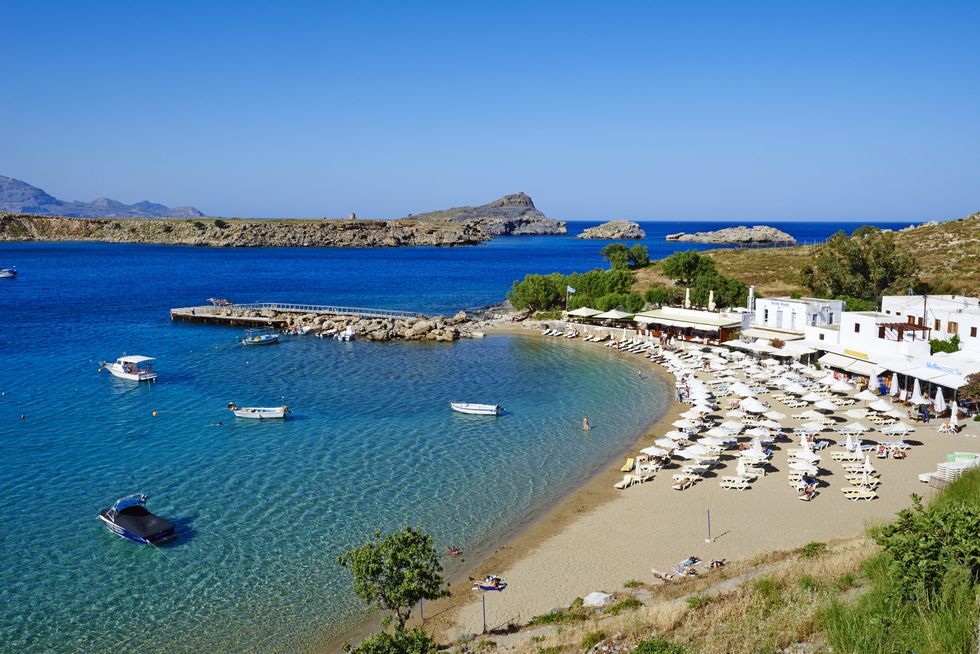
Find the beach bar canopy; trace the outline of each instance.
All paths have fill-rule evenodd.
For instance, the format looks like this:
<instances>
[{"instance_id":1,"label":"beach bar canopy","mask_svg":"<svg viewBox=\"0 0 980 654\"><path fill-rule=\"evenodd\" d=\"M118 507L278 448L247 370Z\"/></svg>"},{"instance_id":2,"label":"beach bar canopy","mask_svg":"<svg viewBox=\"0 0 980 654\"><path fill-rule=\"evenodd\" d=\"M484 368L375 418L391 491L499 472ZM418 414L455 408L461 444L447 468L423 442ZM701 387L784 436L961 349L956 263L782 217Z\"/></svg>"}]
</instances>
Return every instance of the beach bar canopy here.
<instances>
[{"instance_id":1,"label":"beach bar canopy","mask_svg":"<svg viewBox=\"0 0 980 654\"><path fill-rule=\"evenodd\" d=\"M568 315L571 316L585 318L591 318L599 315L603 312L597 310L586 307L582 307L568 312Z\"/></svg>"},{"instance_id":2,"label":"beach bar canopy","mask_svg":"<svg viewBox=\"0 0 980 654\"><path fill-rule=\"evenodd\" d=\"M591 317L595 319L604 320L628 320L632 318L634 314L628 313L614 309L606 312L597 314Z\"/></svg>"}]
</instances>

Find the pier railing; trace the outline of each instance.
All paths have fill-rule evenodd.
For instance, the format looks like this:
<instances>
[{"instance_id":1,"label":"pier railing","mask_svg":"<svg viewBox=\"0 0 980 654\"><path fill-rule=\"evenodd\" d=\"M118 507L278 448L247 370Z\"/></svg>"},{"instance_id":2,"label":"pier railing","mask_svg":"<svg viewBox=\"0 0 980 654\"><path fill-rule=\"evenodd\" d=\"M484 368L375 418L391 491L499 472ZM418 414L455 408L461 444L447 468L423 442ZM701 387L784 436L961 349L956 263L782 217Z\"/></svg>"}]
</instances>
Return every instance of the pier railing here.
<instances>
[{"instance_id":1,"label":"pier railing","mask_svg":"<svg viewBox=\"0 0 980 654\"><path fill-rule=\"evenodd\" d=\"M422 315L417 312L397 310L356 307L349 307L326 305L267 302L255 302L257 303L233 304L228 307L250 310L271 310L279 312L298 313L314 313L338 315L346 315L377 318L414 318Z\"/></svg>"}]
</instances>

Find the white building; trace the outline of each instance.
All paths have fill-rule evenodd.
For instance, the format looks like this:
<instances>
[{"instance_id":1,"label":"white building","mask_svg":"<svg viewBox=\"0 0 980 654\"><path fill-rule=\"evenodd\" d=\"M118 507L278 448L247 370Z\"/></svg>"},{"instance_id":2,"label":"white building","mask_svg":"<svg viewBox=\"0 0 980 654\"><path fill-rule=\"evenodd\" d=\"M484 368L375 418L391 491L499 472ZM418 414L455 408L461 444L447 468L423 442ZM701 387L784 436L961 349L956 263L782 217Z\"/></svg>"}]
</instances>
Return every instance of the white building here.
<instances>
[{"instance_id":1,"label":"white building","mask_svg":"<svg viewBox=\"0 0 980 654\"><path fill-rule=\"evenodd\" d=\"M841 315L844 311L845 305L843 301L814 298L798 298L779 297L775 298L758 298L756 302L753 326L804 333L806 326L835 324L840 322Z\"/></svg>"},{"instance_id":2,"label":"white building","mask_svg":"<svg viewBox=\"0 0 980 654\"><path fill-rule=\"evenodd\" d=\"M961 349L980 353L980 298L948 295L929 295L925 296L900 295L882 297L882 312L896 319L920 326L928 327L931 331L931 338L947 340L954 335L958 335Z\"/></svg>"},{"instance_id":3,"label":"white building","mask_svg":"<svg viewBox=\"0 0 980 654\"><path fill-rule=\"evenodd\" d=\"M818 359L823 365L848 373L873 378L886 370L883 364L886 360L928 358L930 354L929 328L901 321L894 315L871 311L843 312L839 324L807 326L805 330L805 344L826 353Z\"/></svg>"}]
</instances>

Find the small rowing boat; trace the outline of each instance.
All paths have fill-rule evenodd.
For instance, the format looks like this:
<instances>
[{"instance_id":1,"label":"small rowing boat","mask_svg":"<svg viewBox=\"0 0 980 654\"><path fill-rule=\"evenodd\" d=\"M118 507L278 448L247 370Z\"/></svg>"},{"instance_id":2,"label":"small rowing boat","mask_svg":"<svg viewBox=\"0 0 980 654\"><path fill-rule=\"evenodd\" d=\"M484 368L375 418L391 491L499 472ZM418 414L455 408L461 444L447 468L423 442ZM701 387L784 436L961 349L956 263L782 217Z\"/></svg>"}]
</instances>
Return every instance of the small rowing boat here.
<instances>
[{"instance_id":1,"label":"small rowing boat","mask_svg":"<svg viewBox=\"0 0 980 654\"><path fill-rule=\"evenodd\" d=\"M270 328L263 328L261 329L252 329L246 330L244 338L240 341L242 345L247 346L271 345L279 342L279 334Z\"/></svg>"},{"instance_id":2,"label":"small rowing boat","mask_svg":"<svg viewBox=\"0 0 980 654\"><path fill-rule=\"evenodd\" d=\"M239 407L233 402L228 404L228 409L232 411L236 417L251 419L282 419L290 412L288 406L270 407Z\"/></svg>"},{"instance_id":3,"label":"small rowing boat","mask_svg":"<svg viewBox=\"0 0 980 654\"><path fill-rule=\"evenodd\" d=\"M498 405L479 404L473 403L451 402L451 406L452 410L460 413L476 415L499 415L503 409Z\"/></svg>"}]
</instances>

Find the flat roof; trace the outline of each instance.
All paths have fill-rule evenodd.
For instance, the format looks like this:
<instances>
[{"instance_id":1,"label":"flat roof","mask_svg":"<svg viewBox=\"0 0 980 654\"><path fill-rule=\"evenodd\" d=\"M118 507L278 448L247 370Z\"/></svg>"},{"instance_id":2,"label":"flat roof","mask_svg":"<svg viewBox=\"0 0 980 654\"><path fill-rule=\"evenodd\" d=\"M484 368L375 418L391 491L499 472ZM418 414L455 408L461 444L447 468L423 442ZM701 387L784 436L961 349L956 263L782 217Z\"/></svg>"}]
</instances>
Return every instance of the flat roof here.
<instances>
[{"instance_id":1,"label":"flat roof","mask_svg":"<svg viewBox=\"0 0 980 654\"><path fill-rule=\"evenodd\" d=\"M687 325L705 325L715 327L733 327L741 325L741 320L723 317L719 314L713 312L688 310L692 313L682 313L659 309L637 313L637 317L651 318L655 322L667 324L676 323L683 323Z\"/></svg>"}]
</instances>

